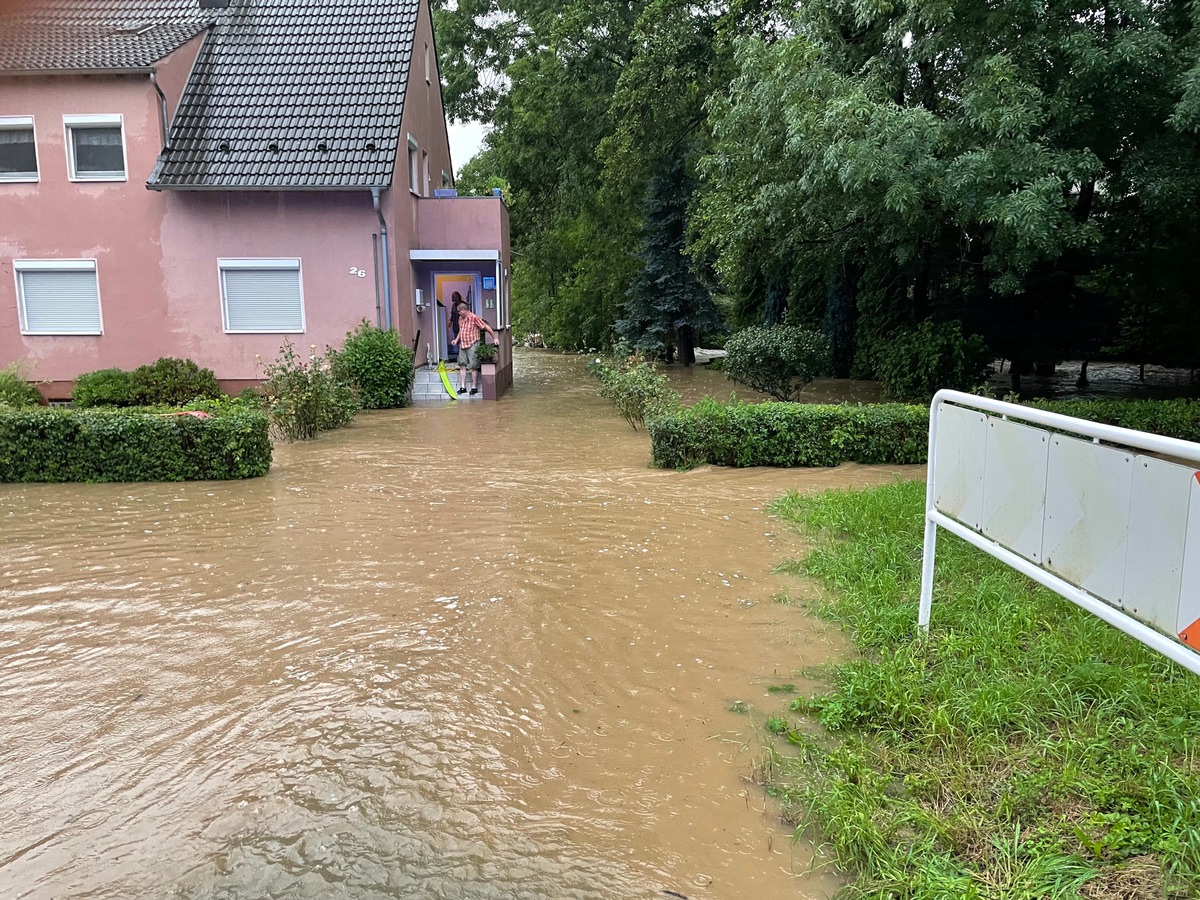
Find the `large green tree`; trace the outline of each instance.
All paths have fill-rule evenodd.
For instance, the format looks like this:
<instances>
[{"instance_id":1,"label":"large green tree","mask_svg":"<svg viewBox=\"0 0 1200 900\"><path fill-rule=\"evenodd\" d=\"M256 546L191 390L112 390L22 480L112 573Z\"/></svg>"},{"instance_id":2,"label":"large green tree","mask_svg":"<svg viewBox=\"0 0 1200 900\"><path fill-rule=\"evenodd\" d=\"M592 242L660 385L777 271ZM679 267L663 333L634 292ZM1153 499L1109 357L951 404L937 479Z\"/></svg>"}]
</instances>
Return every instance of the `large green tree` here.
<instances>
[{"instance_id":1,"label":"large green tree","mask_svg":"<svg viewBox=\"0 0 1200 900\"><path fill-rule=\"evenodd\" d=\"M703 163L706 187L697 211L697 252L711 256L725 285L741 295L747 314L770 318L768 287L784 285L792 316L827 322L853 295L859 370L872 373L894 330L928 319L959 319L987 337L995 352L1018 361L1099 349L1130 300L1128 287L1154 258L1186 259L1200 199L1200 158L1188 93L1196 57L1193 21L1186 4L1158 2L919 3L815 0L801 4L793 33L772 43L751 37L738 45L738 75L728 96L711 102L714 148ZM1160 304L1194 307L1195 289L1161 279L1152 291Z\"/></svg>"}]
</instances>

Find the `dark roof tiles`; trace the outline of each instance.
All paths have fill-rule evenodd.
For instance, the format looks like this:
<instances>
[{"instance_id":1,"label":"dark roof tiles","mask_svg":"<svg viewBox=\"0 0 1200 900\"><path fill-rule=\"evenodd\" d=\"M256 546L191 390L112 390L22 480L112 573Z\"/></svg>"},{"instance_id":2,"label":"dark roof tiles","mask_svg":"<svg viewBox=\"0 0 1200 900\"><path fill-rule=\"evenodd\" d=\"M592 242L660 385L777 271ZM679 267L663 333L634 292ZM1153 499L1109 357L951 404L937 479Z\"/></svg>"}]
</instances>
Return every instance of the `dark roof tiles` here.
<instances>
[{"instance_id":1,"label":"dark roof tiles","mask_svg":"<svg viewBox=\"0 0 1200 900\"><path fill-rule=\"evenodd\" d=\"M25 0L0 0L0 72L26 71L115 70L147 68L173 51L203 30L213 19L213 11L199 9L198 0Z\"/></svg>"},{"instance_id":2,"label":"dark roof tiles","mask_svg":"<svg viewBox=\"0 0 1200 900\"><path fill-rule=\"evenodd\" d=\"M194 0L0 0L0 71L148 67L209 25L208 34L171 125L169 148L162 153L147 185L159 189L334 189L390 186L401 141L400 128L420 0L233 0L226 10L201 10Z\"/></svg>"},{"instance_id":3,"label":"dark roof tiles","mask_svg":"<svg viewBox=\"0 0 1200 900\"><path fill-rule=\"evenodd\" d=\"M212 29L182 100L171 131L170 150L162 155L149 183L154 188L346 188L390 185L396 156L419 0L234 0L226 15Z\"/></svg>"}]
</instances>

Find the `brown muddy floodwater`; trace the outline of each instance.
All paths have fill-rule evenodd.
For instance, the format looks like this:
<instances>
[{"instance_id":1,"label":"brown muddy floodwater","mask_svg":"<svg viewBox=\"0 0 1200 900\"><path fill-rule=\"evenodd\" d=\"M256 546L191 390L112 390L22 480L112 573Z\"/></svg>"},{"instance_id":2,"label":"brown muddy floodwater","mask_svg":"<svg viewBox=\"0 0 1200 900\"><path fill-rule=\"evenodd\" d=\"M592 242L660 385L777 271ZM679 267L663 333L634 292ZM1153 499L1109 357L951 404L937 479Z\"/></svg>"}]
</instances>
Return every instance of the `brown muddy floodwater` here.
<instances>
[{"instance_id":1,"label":"brown muddy floodwater","mask_svg":"<svg viewBox=\"0 0 1200 900\"><path fill-rule=\"evenodd\" d=\"M519 355L516 390L502 402L365 414L350 428L309 444L280 446L269 477L238 483L0 486L0 898L653 898L668 890L694 898L825 898L842 882L825 867L816 870L749 776L762 749L754 721L786 704L766 687L785 681L809 686L798 671L846 651L837 631L769 598L783 584L771 566L800 550L799 539L765 516L763 505L786 490L884 482L896 477L890 469L661 471L648 468L648 446L598 396L581 358L534 352ZM729 391L720 374L686 374L688 393ZM752 708L750 717L730 710L739 699Z\"/></svg>"}]
</instances>

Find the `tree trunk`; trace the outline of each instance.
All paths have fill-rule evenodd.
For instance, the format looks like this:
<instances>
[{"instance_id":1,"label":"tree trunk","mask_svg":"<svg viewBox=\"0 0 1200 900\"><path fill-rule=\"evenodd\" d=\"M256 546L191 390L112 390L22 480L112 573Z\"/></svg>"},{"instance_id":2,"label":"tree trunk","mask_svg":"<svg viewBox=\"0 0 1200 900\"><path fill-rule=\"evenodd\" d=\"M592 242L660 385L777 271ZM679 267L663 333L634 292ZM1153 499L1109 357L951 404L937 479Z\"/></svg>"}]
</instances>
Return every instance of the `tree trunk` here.
<instances>
[{"instance_id":1,"label":"tree trunk","mask_svg":"<svg viewBox=\"0 0 1200 900\"><path fill-rule=\"evenodd\" d=\"M1083 388L1089 385L1088 374L1088 369L1089 361L1085 359L1082 363L1081 370L1076 382L1076 387Z\"/></svg>"},{"instance_id":2,"label":"tree trunk","mask_svg":"<svg viewBox=\"0 0 1200 900\"><path fill-rule=\"evenodd\" d=\"M679 332L679 356L680 360L685 367L693 366L696 360L693 333L690 325L684 325Z\"/></svg>"}]
</instances>

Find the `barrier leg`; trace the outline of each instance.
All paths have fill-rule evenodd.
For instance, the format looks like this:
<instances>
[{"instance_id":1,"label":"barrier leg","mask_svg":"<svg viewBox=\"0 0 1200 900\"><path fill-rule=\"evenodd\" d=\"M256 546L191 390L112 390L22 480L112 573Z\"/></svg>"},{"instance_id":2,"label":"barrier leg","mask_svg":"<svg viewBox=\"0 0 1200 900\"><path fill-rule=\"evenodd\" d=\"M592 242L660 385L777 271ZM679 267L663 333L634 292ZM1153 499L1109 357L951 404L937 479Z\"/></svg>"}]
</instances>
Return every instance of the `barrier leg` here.
<instances>
[{"instance_id":1,"label":"barrier leg","mask_svg":"<svg viewBox=\"0 0 1200 900\"><path fill-rule=\"evenodd\" d=\"M930 620L937 530L936 524L927 515L925 527L922 571L921 578L919 620L918 624L923 631L927 632Z\"/></svg>"}]
</instances>

